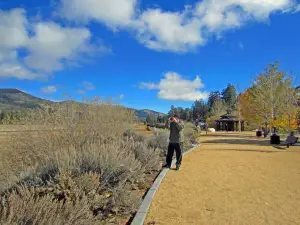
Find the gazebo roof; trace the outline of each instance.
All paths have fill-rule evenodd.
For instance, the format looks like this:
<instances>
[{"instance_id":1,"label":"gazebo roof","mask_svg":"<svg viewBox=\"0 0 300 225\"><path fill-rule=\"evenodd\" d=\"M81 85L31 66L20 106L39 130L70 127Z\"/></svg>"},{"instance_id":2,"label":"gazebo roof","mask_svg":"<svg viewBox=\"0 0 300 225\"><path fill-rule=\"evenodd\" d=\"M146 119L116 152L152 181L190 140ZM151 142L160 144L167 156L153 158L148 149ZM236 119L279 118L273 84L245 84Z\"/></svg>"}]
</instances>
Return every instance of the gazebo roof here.
<instances>
[{"instance_id":1,"label":"gazebo roof","mask_svg":"<svg viewBox=\"0 0 300 225\"><path fill-rule=\"evenodd\" d=\"M215 121L222 122L238 122L239 120L239 118L231 113L228 113L223 115L220 117L221 118ZM243 121L242 119L241 121Z\"/></svg>"}]
</instances>

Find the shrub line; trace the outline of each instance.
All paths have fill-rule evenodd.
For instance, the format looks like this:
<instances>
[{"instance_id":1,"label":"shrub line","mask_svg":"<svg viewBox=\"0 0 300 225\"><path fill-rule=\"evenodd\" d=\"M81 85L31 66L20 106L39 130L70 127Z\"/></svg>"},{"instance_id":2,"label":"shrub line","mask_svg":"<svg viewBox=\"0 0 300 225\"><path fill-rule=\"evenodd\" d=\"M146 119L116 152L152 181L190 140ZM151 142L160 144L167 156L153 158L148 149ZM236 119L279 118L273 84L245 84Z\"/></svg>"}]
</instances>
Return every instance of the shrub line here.
<instances>
[{"instance_id":1,"label":"shrub line","mask_svg":"<svg viewBox=\"0 0 300 225\"><path fill-rule=\"evenodd\" d=\"M131 225L143 225L144 223L148 212L154 197L161 184L169 169L163 169L158 176L152 186L147 193L142 203L141 204L139 209L134 217L132 222ZM202 144L198 144L183 154L183 156L184 156L193 151L201 145ZM176 162L176 160L174 160L173 159L172 164L173 166Z\"/></svg>"}]
</instances>

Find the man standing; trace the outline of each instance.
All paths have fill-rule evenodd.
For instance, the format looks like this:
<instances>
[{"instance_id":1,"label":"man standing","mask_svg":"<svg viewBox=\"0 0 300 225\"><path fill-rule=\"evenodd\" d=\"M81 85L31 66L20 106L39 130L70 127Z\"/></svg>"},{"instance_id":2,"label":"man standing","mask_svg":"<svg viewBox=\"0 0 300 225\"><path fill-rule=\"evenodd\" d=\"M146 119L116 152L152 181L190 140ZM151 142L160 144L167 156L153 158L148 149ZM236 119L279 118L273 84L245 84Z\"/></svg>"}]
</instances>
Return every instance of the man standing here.
<instances>
[{"instance_id":1,"label":"man standing","mask_svg":"<svg viewBox=\"0 0 300 225\"><path fill-rule=\"evenodd\" d=\"M176 161L177 159L176 166L176 170L179 170L181 165L183 148L184 136L183 132L184 126L183 121L181 121L177 115L174 115L173 117L168 120L168 124L170 131L169 143L167 156L166 159L166 165L163 166L166 168L171 168L172 160L174 152L174 149L176 152Z\"/></svg>"}]
</instances>

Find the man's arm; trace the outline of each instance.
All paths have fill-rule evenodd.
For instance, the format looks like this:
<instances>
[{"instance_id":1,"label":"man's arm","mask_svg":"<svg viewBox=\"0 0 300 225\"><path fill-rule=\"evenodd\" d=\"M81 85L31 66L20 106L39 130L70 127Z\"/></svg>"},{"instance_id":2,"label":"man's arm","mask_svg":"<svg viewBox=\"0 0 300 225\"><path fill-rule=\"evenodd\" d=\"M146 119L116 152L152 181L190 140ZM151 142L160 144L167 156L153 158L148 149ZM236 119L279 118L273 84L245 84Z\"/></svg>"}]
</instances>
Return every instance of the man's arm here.
<instances>
[{"instance_id":1,"label":"man's arm","mask_svg":"<svg viewBox=\"0 0 300 225\"><path fill-rule=\"evenodd\" d=\"M184 129L184 125L183 122L178 121L180 122L175 122L175 125L178 130L181 131Z\"/></svg>"},{"instance_id":2,"label":"man's arm","mask_svg":"<svg viewBox=\"0 0 300 225\"><path fill-rule=\"evenodd\" d=\"M165 124L165 128L170 130L170 124L168 120Z\"/></svg>"}]
</instances>

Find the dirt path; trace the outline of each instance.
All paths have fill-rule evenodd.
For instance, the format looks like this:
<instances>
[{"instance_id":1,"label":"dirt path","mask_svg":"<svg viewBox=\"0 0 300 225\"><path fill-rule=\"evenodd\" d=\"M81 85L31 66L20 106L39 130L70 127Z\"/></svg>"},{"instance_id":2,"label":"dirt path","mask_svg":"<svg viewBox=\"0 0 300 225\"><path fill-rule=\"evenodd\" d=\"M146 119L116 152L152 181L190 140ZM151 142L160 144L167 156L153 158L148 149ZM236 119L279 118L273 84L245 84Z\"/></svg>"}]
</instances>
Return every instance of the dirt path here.
<instances>
[{"instance_id":1,"label":"dirt path","mask_svg":"<svg viewBox=\"0 0 300 225\"><path fill-rule=\"evenodd\" d=\"M178 172L171 170L166 177L153 202L145 224L176 225L221 225L225 224L240 225L248 224L253 225L265 224L282 225L300 224L300 147L293 147L286 150L280 150L268 145L266 141L256 140L253 133L233 134L219 134L209 135L202 138L202 146L184 158L182 170Z\"/></svg>"}]
</instances>

